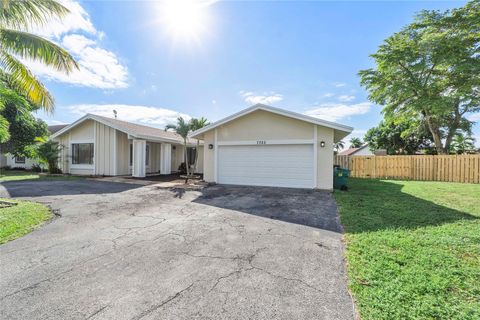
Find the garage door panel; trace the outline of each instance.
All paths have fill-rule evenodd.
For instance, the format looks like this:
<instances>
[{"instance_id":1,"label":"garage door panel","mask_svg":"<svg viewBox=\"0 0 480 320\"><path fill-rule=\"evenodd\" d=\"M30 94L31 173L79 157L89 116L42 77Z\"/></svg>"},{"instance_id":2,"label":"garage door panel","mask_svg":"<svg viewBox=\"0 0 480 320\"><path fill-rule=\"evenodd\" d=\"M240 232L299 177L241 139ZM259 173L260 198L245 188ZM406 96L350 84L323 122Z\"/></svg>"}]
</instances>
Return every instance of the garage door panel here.
<instances>
[{"instance_id":1,"label":"garage door panel","mask_svg":"<svg viewBox=\"0 0 480 320\"><path fill-rule=\"evenodd\" d=\"M265 186L273 186L303 188L311 188L314 186L313 171L313 145L267 145L253 146L220 146L219 149L218 179L219 183L230 184Z\"/></svg>"}]
</instances>

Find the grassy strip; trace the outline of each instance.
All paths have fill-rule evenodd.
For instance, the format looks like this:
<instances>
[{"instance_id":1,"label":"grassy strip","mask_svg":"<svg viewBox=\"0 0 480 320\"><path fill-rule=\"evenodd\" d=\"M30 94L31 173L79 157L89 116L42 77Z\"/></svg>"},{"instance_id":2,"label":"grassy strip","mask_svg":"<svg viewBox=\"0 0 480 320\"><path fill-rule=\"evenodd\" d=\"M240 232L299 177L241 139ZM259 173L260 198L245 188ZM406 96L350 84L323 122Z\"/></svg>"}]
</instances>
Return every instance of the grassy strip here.
<instances>
[{"instance_id":1,"label":"grassy strip","mask_svg":"<svg viewBox=\"0 0 480 320\"><path fill-rule=\"evenodd\" d=\"M18 203L17 205L0 209L0 244L7 242L20 237L30 232L43 223L52 217L51 211L44 205L37 203L8 199L0 199L1 200Z\"/></svg>"},{"instance_id":2,"label":"grassy strip","mask_svg":"<svg viewBox=\"0 0 480 320\"><path fill-rule=\"evenodd\" d=\"M349 192L334 192L339 208L346 235L349 285L358 305L362 319L480 319L480 185L448 183L444 182L391 181L351 179Z\"/></svg>"},{"instance_id":3,"label":"grassy strip","mask_svg":"<svg viewBox=\"0 0 480 320\"><path fill-rule=\"evenodd\" d=\"M78 176L62 175L55 175L41 174L36 172L17 170L0 170L0 182L12 181L33 180L73 180L80 179L83 178Z\"/></svg>"}]
</instances>

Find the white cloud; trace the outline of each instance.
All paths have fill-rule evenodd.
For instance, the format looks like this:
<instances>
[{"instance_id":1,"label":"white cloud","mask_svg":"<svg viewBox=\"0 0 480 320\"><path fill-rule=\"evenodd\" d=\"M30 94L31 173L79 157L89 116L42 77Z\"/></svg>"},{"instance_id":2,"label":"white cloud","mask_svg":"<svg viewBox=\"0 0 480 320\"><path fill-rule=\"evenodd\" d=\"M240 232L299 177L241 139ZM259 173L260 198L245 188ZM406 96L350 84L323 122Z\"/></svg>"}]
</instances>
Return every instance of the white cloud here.
<instances>
[{"instance_id":1,"label":"white cloud","mask_svg":"<svg viewBox=\"0 0 480 320\"><path fill-rule=\"evenodd\" d=\"M348 102L353 101L356 97L353 95L342 95L338 97L338 100L344 102Z\"/></svg>"},{"instance_id":2,"label":"white cloud","mask_svg":"<svg viewBox=\"0 0 480 320\"><path fill-rule=\"evenodd\" d=\"M319 118L329 121L337 121L343 118L349 117L351 116L364 114L370 111L371 103L367 102L355 104L350 105L344 104L324 104L319 106L314 109L307 110L305 113L307 115Z\"/></svg>"},{"instance_id":3,"label":"white cloud","mask_svg":"<svg viewBox=\"0 0 480 320\"><path fill-rule=\"evenodd\" d=\"M124 88L128 86L128 70L119 60L116 54L103 48L100 43L105 34L101 31L96 30L90 19L89 15L77 1L69 0L63 0L62 2L71 12L62 20L55 20L45 26L35 28L34 32L48 38L53 41L58 43L68 51L76 59L80 66L80 70L75 70L69 75L64 74L35 61L26 61L27 64L35 74L48 79L81 86L109 89Z\"/></svg>"},{"instance_id":4,"label":"white cloud","mask_svg":"<svg viewBox=\"0 0 480 320\"><path fill-rule=\"evenodd\" d=\"M82 31L91 34L96 35L98 32L93 25L88 14L78 1L70 0L61 0L60 3L69 9L70 13L61 19L51 19L48 24L37 27L35 33L51 39L59 39L63 34Z\"/></svg>"},{"instance_id":5,"label":"white cloud","mask_svg":"<svg viewBox=\"0 0 480 320\"><path fill-rule=\"evenodd\" d=\"M340 82L335 82L333 85L336 87L345 87L346 85L346 83Z\"/></svg>"},{"instance_id":6,"label":"white cloud","mask_svg":"<svg viewBox=\"0 0 480 320\"><path fill-rule=\"evenodd\" d=\"M252 92L250 92L240 91L240 95L244 98L244 101L250 105L259 104L264 104L269 105L283 100L283 96L280 94L274 93L274 92L262 94L263 95L257 95Z\"/></svg>"},{"instance_id":7,"label":"white cloud","mask_svg":"<svg viewBox=\"0 0 480 320\"><path fill-rule=\"evenodd\" d=\"M88 113L109 117L113 117L113 110L117 111L119 120L141 123L147 125L156 126L162 128L169 124L175 124L178 117L182 117L188 120L191 116L173 110L150 106L116 104L81 104L79 105L73 105L68 107L72 114L78 116L82 116Z\"/></svg>"},{"instance_id":8,"label":"white cloud","mask_svg":"<svg viewBox=\"0 0 480 320\"><path fill-rule=\"evenodd\" d=\"M321 96L324 98L330 98L334 96L336 94L330 93L326 93Z\"/></svg>"},{"instance_id":9,"label":"white cloud","mask_svg":"<svg viewBox=\"0 0 480 320\"><path fill-rule=\"evenodd\" d=\"M480 121L480 113L474 113L476 114L471 114L468 116L468 120L473 121Z\"/></svg>"}]
</instances>

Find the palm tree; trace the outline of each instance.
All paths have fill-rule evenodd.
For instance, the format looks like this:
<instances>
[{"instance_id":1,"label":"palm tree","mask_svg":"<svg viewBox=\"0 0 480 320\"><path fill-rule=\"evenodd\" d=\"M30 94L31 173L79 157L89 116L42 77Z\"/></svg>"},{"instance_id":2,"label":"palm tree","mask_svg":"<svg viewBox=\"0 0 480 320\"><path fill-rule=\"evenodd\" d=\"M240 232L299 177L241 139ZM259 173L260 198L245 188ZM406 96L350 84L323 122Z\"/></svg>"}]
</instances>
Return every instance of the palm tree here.
<instances>
[{"instance_id":1,"label":"palm tree","mask_svg":"<svg viewBox=\"0 0 480 320\"><path fill-rule=\"evenodd\" d=\"M184 182L188 182L189 172L189 165L188 161L187 144L188 135L190 132L191 128L190 123L185 121L186 120L182 118L184 117L181 117L177 118L177 123L176 125L170 124L165 127L165 131L166 130L172 129L183 138L184 144L184 158L187 175L186 181Z\"/></svg>"},{"instance_id":2,"label":"palm tree","mask_svg":"<svg viewBox=\"0 0 480 320\"><path fill-rule=\"evenodd\" d=\"M360 148L363 144L362 140L361 139L357 137L354 137L350 139L350 147L353 148Z\"/></svg>"},{"instance_id":3,"label":"palm tree","mask_svg":"<svg viewBox=\"0 0 480 320\"><path fill-rule=\"evenodd\" d=\"M202 117L198 119L194 118L190 120L190 126L192 131L195 131L200 129L204 127L209 124L207 119L203 117ZM195 174L197 170L198 156L199 146L200 142L197 138L197 142L195 156L194 165L193 174Z\"/></svg>"},{"instance_id":4,"label":"palm tree","mask_svg":"<svg viewBox=\"0 0 480 320\"><path fill-rule=\"evenodd\" d=\"M460 133L457 133L454 137L451 146L452 151L453 151L457 154L462 154L470 152L475 150L475 139L470 135L464 135Z\"/></svg>"},{"instance_id":5,"label":"palm tree","mask_svg":"<svg viewBox=\"0 0 480 320\"><path fill-rule=\"evenodd\" d=\"M0 74L16 91L25 96L34 104L39 106L47 112L53 112L54 106L54 101L53 97L44 86L19 59L36 60L59 71L68 73L78 68L78 64L68 52L52 42L41 37L28 32L32 28L47 24L52 18L65 16L70 11L55 0L44 0L40 1L26 0L20 1L0 0Z\"/></svg>"},{"instance_id":6,"label":"palm tree","mask_svg":"<svg viewBox=\"0 0 480 320\"><path fill-rule=\"evenodd\" d=\"M344 141L342 140L339 141L334 144L334 152L337 153L342 149L344 148Z\"/></svg>"}]
</instances>

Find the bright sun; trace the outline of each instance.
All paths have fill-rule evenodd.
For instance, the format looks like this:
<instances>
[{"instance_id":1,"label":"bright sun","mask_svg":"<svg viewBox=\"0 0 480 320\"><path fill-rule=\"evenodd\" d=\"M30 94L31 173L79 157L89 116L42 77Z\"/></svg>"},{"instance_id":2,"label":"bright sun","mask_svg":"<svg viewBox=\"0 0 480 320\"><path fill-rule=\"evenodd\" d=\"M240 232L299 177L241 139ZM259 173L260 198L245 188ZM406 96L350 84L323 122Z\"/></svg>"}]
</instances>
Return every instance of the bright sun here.
<instances>
[{"instance_id":1,"label":"bright sun","mask_svg":"<svg viewBox=\"0 0 480 320\"><path fill-rule=\"evenodd\" d=\"M177 40L198 41L201 35L207 31L208 27L208 18L207 9L203 1L187 0L168 0L161 2L161 6L159 8L162 22L166 29L167 34Z\"/></svg>"}]
</instances>

